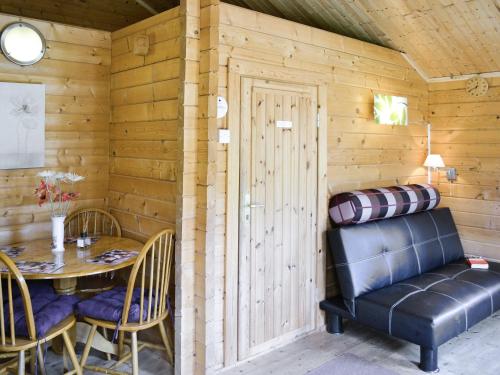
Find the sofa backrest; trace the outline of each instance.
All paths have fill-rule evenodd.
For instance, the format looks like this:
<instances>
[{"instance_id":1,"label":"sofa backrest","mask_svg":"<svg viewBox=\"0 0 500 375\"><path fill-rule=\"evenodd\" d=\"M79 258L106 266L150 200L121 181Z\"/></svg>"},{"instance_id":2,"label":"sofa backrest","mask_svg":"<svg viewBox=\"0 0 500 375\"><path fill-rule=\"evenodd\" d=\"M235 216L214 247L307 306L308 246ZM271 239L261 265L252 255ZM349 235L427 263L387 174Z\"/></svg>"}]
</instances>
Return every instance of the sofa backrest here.
<instances>
[{"instance_id":1,"label":"sofa backrest","mask_svg":"<svg viewBox=\"0 0 500 375\"><path fill-rule=\"evenodd\" d=\"M463 249L449 208L440 208L429 211L356 225L351 225L332 229L329 233L329 244L334 260L341 291L344 299L353 302L356 297L423 273L464 257Z\"/></svg>"}]
</instances>

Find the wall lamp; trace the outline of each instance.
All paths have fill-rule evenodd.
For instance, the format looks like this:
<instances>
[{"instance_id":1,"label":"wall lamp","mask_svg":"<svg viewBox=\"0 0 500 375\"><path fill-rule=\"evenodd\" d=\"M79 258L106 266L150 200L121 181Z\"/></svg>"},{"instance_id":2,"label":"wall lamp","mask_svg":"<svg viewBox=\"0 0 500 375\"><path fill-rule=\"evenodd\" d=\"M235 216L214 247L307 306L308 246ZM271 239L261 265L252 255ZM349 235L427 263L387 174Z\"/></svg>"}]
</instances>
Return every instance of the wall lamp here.
<instances>
[{"instance_id":1,"label":"wall lamp","mask_svg":"<svg viewBox=\"0 0 500 375\"><path fill-rule=\"evenodd\" d=\"M437 182L439 182L439 168L444 168L445 166L444 162L440 154L429 154L426 159L423 165L434 170L435 171L437 171L438 175ZM430 184L432 181L432 173L428 173L428 183Z\"/></svg>"},{"instance_id":2,"label":"wall lamp","mask_svg":"<svg viewBox=\"0 0 500 375\"><path fill-rule=\"evenodd\" d=\"M439 183L439 168L445 168L445 164L440 154L431 154L431 125L429 122L427 125L427 148L428 154L424 164L428 169L428 184L431 184L432 180L432 174L431 170L437 171L437 182ZM446 173L447 179L450 182L456 181L457 177L457 173L455 168L448 168Z\"/></svg>"},{"instance_id":3,"label":"wall lamp","mask_svg":"<svg viewBox=\"0 0 500 375\"><path fill-rule=\"evenodd\" d=\"M424 162L424 166L425 166L437 172L438 177L436 182L439 182L439 168L445 168L445 164L440 154L429 154ZM447 168L446 176L448 181L451 182L455 181L457 178L456 168ZM430 172L428 175L428 183L430 184L432 181L432 175Z\"/></svg>"}]
</instances>

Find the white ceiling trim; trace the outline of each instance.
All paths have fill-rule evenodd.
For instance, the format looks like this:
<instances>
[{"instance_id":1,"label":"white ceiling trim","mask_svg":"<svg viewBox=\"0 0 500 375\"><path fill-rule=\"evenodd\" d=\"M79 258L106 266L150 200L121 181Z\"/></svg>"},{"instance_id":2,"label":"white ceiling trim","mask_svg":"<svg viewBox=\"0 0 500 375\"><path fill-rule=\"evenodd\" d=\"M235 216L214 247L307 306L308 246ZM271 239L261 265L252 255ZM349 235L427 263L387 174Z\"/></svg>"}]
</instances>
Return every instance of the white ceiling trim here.
<instances>
[{"instance_id":1,"label":"white ceiling trim","mask_svg":"<svg viewBox=\"0 0 500 375\"><path fill-rule=\"evenodd\" d=\"M500 77L500 71L489 72L473 74L457 75L442 77L429 78L427 75L416 63L408 54L401 52L401 54L405 59L417 72L421 77L424 80L428 83L445 82L465 80L471 79L470 78L479 76L485 78Z\"/></svg>"}]
</instances>

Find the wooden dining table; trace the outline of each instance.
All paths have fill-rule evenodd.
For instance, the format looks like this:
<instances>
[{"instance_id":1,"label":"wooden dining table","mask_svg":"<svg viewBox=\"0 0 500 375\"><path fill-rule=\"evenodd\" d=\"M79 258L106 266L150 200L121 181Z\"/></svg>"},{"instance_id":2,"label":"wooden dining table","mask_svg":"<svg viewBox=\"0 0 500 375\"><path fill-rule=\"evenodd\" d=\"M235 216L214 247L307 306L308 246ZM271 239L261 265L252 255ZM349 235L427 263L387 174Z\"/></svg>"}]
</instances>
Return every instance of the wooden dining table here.
<instances>
[{"instance_id":1,"label":"wooden dining table","mask_svg":"<svg viewBox=\"0 0 500 375\"><path fill-rule=\"evenodd\" d=\"M77 249L76 243L65 243L65 251L60 253L52 253L52 241L48 239L41 239L0 247L0 249L16 248L17 254L11 257L14 262L55 262L58 268L49 273L39 273L21 272L24 278L28 280L52 280L55 289L58 294L71 295L78 293L76 288L78 278L103 274L119 270L133 265L136 259L135 255L121 262L104 264L91 263L90 260L110 250L119 250L139 252L143 246L141 242L123 237L101 236L96 238L94 242L85 249ZM118 354L118 347L97 331L92 347L100 351L109 354ZM91 327L84 322L78 322L71 335L75 342L85 342ZM56 343L56 352L60 351L60 345ZM4 276L5 272L0 271L0 275Z\"/></svg>"},{"instance_id":2,"label":"wooden dining table","mask_svg":"<svg viewBox=\"0 0 500 375\"><path fill-rule=\"evenodd\" d=\"M50 273L36 273L22 272L23 277L28 280L53 280L55 290L59 294L71 295L76 293L77 278L108 273L131 266L137 257L132 257L122 262L105 264L90 263L89 260L110 250L117 249L127 251L134 251L139 252L142 248L143 244L138 241L121 237L101 236L96 238L96 241L86 249L77 249L76 243L65 243L65 252L57 253L51 252L52 242L50 239L42 239L19 243L9 246L21 249L18 255L12 258L14 262L28 261L62 263L61 267Z\"/></svg>"}]
</instances>

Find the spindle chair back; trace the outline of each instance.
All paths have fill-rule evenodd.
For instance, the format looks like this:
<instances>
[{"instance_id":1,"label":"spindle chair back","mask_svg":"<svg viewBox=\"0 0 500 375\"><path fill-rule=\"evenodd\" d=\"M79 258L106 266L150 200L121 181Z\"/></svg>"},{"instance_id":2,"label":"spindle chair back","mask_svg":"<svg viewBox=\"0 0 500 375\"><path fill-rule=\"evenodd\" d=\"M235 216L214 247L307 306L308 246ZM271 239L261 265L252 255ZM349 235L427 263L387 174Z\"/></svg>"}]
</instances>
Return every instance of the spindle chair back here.
<instances>
[{"instance_id":1,"label":"spindle chair back","mask_svg":"<svg viewBox=\"0 0 500 375\"><path fill-rule=\"evenodd\" d=\"M73 346L67 331L74 325L76 321L74 316L70 316L54 327L43 337L37 337L36 328L31 299L28 286L23 276L13 261L7 255L0 252L0 267L2 270L4 282L0 282L0 353L5 353L6 358L12 354L18 353L17 359L12 360L5 362L0 365L0 372L5 370L17 364L17 374L25 374L26 349L30 351L32 355L36 353L35 348L62 334L66 349L75 369L65 374L81 374L81 370ZM21 298L24 312L24 318L27 329L27 337L19 337L16 333L16 308L15 303L19 304L19 298ZM17 285L19 292L19 297L14 297L14 285ZM38 359L43 362L41 351L38 350Z\"/></svg>"},{"instance_id":2,"label":"spindle chair back","mask_svg":"<svg viewBox=\"0 0 500 375\"><path fill-rule=\"evenodd\" d=\"M149 326L154 325L165 318L168 314L167 301L169 286L170 274L172 267L174 240L174 233L170 230L164 230L156 235L147 242L139 254L131 272L127 290L122 318L122 327L140 325ZM128 318L133 297L134 291L140 290L140 310L138 323L129 323Z\"/></svg>"},{"instance_id":3,"label":"spindle chair back","mask_svg":"<svg viewBox=\"0 0 500 375\"><path fill-rule=\"evenodd\" d=\"M103 235L118 237L122 236L121 228L116 218L109 213L99 208L83 208L74 212L65 219L65 235L68 237L79 237L83 231L90 237L96 237ZM111 289L116 285L115 272L79 278L77 286L77 292L81 294L93 294Z\"/></svg>"},{"instance_id":4,"label":"spindle chair back","mask_svg":"<svg viewBox=\"0 0 500 375\"><path fill-rule=\"evenodd\" d=\"M31 300L27 284L24 278L12 260L6 255L0 252L0 266L6 274L5 282L0 283L0 299L2 302L0 306L0 352L7 352L20 350L25 347L28 341L32 341L36 342L36 333ZM24 313L24 318L28 333L28 337L24 339L16 339L14 307L15 298L13 294L15 284L19 289L20 295L23 301Z\"/></svg>"},{"instance_id":5,"label":"spindle chair back","mask_svg":"<svg viewBox=\"0 0 500 375\"><path fill-rule=\"evenodd\" d=\"M92 325L80 363L81 367L93 371L107 373L111 370L115 374L122 373L113 369L132 357L132 375L139 375L138 351L145 347L158 347L144 342L138 348L137 337L137 332L151 327L158 326L169 361L173 364L173 352L163 322L170 314L168 295L173 261L174 245L174 234L172 230L166 229L153 236L147 242L139 253L131 271L124 301L124 305L120 322L113 322L95 319L90 317L84 317L84 320ZM131 352L122 358L110 368L105 368L94 366L86 366L86 362L94 337L97 327L119 331L119 358L122 352L125 332L131 332ZM129 322L129 315L131 311L132 303L134 303L134 308L139 309L138 322Z\"/></svg>"},{"instance_id":6,"label":"spindle chair back","mask_svg":"<svg viewBox=\"0 0 500 375\"><path fill-rule=\"evenodd\" d=\"M122 233L121 228L116 218L109 213L99 208L83 208L74 212L67 217L65 221L65 232L67 236L74 237L79 236L82 232L86 232L88 236L94 236L105 235L117 237L121 237Z\"/></svg>"}]
</instances>

